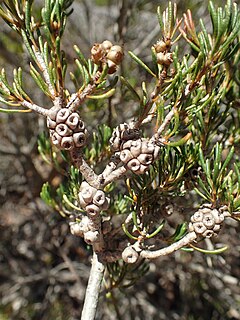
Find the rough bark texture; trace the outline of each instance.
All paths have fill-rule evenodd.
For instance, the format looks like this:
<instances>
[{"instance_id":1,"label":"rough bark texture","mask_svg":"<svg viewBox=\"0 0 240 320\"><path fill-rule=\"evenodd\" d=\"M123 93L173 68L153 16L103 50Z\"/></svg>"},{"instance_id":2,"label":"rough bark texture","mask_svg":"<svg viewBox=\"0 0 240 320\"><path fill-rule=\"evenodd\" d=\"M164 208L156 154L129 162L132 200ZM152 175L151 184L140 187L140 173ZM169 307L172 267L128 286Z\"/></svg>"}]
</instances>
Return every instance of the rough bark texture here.
<instances>
[{"instance_id":1,"label":"rough bark texture","mask_svg":"<svg viewBox=\"0 0 240 320\"><path fill-rule=\"evenodd\" d=\"M81 320L91 320L95 319L100 290L101 290L101 285L105 268L105 267L98 259L97 253L93 253L92 264L88 283L86 291L84 304L81 317Z\"/></svg>"}]
</instances>

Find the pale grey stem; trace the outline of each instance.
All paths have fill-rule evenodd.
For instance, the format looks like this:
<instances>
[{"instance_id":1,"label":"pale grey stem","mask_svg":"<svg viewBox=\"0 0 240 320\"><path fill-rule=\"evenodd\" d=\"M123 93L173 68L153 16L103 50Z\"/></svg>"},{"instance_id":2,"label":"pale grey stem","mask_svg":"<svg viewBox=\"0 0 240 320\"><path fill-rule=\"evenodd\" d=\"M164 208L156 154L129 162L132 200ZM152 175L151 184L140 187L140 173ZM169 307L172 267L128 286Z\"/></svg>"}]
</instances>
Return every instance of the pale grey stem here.
<instances>
[{"instance_id":1,"label":"pale grey stem","mask_svg":"<svg viewBox=\"0 0 240 320\"><path fill-rule=\"evenodd\" d=\"M44 116L48 116L49 110L47 109L45 109L33 103L31 103L25 100L23 100L22 102L21 100L21 105L38 113L39 114L43 115Z\"/></svg>"},{"instance_id":2,"label":"pale grey stem","mask_svg":"<svg viewBox=\"0 0 240 320\"><path fill-rule=\"evenodd\" d=\"M112 156L112 157L110 161L107 165L103 172L102 171L102 176L104 179L110 175L115 169L116 171L117 165L118 165L120 161L119 157L117 158L116 156Z\"/></svg>"},{"instance_id":3,"label":"pale grey stem","mask_svg":"<svg viewBox=\"0 0 240 320\"><path fill-rule=\"evenodd\" d=\"M67 105L66 108L69 108L70 111L74 111L83 103L87 96L91 94L96 87L97 83L98 80L101 75L100 71L99 73L98 71L93 78L92 81L93 81L92 85L90 82L82 92L79 92L72 95L70 100Z\"/></svg>"},{"instance_id":4,"label":"pale grey stem","mask_svg":"<svg viewBox=\"0 0 240 320\"><path fill-rule=\"evenodd\" d=\"M63 106L63 98L60 96L55 96L54 101L53 102L55 107L58 108L60 107L61 109Z\"/></svg>"},{"instance_id":5,"label":"pale grey stem","mask_svg":"<svg viewBox=\"0 0 240 320\"><path fill-rule=\"evenodd\" d=\"M93 254L92 265L91 269L88 283L86 291L84 304L81 317L81 320L94 320L96 314L98 301L101 288L101 285L104 273L105 268L104 264L99 261L98 259L98 255L94 252Z\"/></svg>"},{"instance_id":6,"label":"pale grey stem","mask_svg":"<svg viewBox=\"0 0 240 320\"><path fill-rule=\"evenodd\" d=\"M73 97L67 105L67 109L68 107L70 111L75 111L84 101L88 95L90 95L95 88L96 86L96 84L88 84L86 88L80 93L78 94L74 94Z\"/></svg>"},{"instance_id":7,"label":"pale grey stem","mask_svg":"<svg viewBox=\"0 0 240 320\"><path fill-rule=\"evenodd\" d=\"M74 163L76 166L80 171L85 179L91 186L97 188L98 190L100 183L100 179L99 177L94 171L87 163L84 159L82 155L82 151L78 149L74 148L74 149L70 151L70 154Z\"/></svg>"},{"instance_id":8,"label":"pale grey stem","mask_svg":"<svg viewBox=\"0 0 240 320\"><path fill-rule=\"evenodd\" d=\"M144 250L140 252L140 256L143 258L151 259L155 259L161 256L168 255L177 250L178 250L187 245L196 239L197 237L196 233L194 231L189 233L188 234L178 241L165 248L160 249L155 251Z\"/></svg>"},{"instance_id":9,"label":"pale grey stem","mask_svg":"<svg viewBox=\"0 0 240 320\"><path fill-rule=\"evenodd\" d=\"M87 182L93 187L98 188L99 188L99 177L94 171L87 163L84 159L83 157L80 166L79 164L79 169L82 174Z\"/></svg>"},{"instance_id":10,"label":"pale grey stem","mask_svg":"<svg viewBox=\"0 0 240 320\"><path fill-rule=\"evenodd\" d=\"M123 176L128 170L128 169L123 166L122 166L118 168L112 172L109 176L105 178L104 183L103 181L102 186L105 186L114 181L117 180Z\"/></svg>"},{"instance_id":11,"label":"pale grey stem","mask_svg":"<svg viewBox=\"0 0 240 320\"><path fill-rule=\"evenodd\" d=\"M164 131L166 127L170 122L172 118L174 115L174 109L172 109L168 114L159 128L156 134L155 135L156 138L158 139L161 135L163 131Z\"/></svg>"},{"instance_id":12,"label":"pale grey stem","mask_svg":"<svg viewBox=\"0 0 240 320\"><path fill-rule=\"evenodd\" d=\"M52 84L50 78L48 70L45 62L40 51L36 50L36 49L33 45L32 48L35 54L36 59L43 74L43 76L51 94L54 98L56 96L56 92L55 89Z\"/></svg>"}]
</instances>

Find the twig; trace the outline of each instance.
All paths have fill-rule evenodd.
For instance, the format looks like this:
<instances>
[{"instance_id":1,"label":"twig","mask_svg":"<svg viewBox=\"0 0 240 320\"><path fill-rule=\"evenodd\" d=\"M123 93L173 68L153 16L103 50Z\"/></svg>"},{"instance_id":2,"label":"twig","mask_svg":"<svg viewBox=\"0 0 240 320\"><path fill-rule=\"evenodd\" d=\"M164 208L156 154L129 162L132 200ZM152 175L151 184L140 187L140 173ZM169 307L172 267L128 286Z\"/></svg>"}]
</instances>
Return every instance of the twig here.
<instances>
[{"instance_id":1,"label":"twig","mask_svg":"<svg viewBox=\"0 0 240 320\"><path fill-rule=\"evenodd\" d=\"M91 269L88 283L86 291L84 304L81 317L81 320L94 320L95 318L99 296L102 281L104 273L105 267L98 259L98 255L94 252L93 254L92 265Z\"/></svg>"},{"instance_id":2,"label":"twig","mask_svg":"<svg viewBox=\"0 0 240 320\"><path fill-rule=\"evenodd\" d=\"M123 166L120 167L115 170L104 180L102 185L105 186L114 181L121 178L124 174L125 175L128 170L128 169Z\"/></svg>"},{"instance_id":3,"label":"twig","mask_svg":"<svg viewBox=\"0 0 240 320\"><path fill-rule=\"evenodd\" d=\"M159 139L162 133L166 127L170 122L173 116L174 116L175 108L173 108L168 114L161 125L157 131L157 133L155 135L156 138Z\"/></svg>"},{"instance_id":4,"label":"twig","mask_svg":"<svg viewBox=\"0 0 240 320\"><path fill-rule=\"evenodd\" d=\"M161 256L168 255L177 250L178 250L187 245L196 239L197 237L196 233L194 231L189 233L188 234L178 241L167 247L159 250L154 251L144 250L140 252L140 256L143 258L151 259L155 259Z\"/></svg>"},{"instance_id":5,"label":"twig","mask_svg":"<svg viewBox=\"0 0 240 320\"><path fill-rule=\"evenodd\" d=\"M94 171L87 163L84 159L82 155L82 151L74 148L74 149L70 151L70 155L74 164L80 171L84 177L85 179L92 187L99 188L100 182L99 183L100 178L99 177Z\"/></svg>"},{"instance_id":6,"label":"twig","mask_svg":"<svg viewBox=\"0 0 240 320\"><path fill-rule=\"evenodd\" d=\"M36 59L38 63L39 67L43 74L43 76L48 87L49 89L50 94L51 92L52 97L56 97L56 91L54 87L52 85L49 74L46 64L42 56L42 55L35 46L32 46L32 48L35 54Z\"/></svg>"},{"instance_id":7,"label":"twig","mask_svg":"<svg viewBox=\"0 0 240 320\"><path fill-rule=\"evenodd\" d=\"M120 158L115 155L113 155L110 160L110 162L109 162L104 170L101 175L102 175L103 179L104 179L110 175L114 170L116 170L118 163L119 165L120 159Z\"/></svg>"},{"instance_id":8,"label":"twig","mask_svg":"<svg viewBox=\"0 0 240 320\"><path fill-rule=\"evenodd\" d=\"M91 94L96 87L97 83L98 80L101 75L100 71L99 73L98 71L92 80L93 82L94 83L89 83L82 92L80 92L73 94L71 98L66 107L69 108L70 111L75 111L84 101L87 97L87 96Z\"/></svg>"},{"instance_id":9,"label":"twig","mask_svg":"<svg viewBox=\"0 0 240 320\"><path fill-rule=\"evenodd\" d=\"M21 100L21 105L38 113L39 114L44 115L42 116L47 116L49 112L49 110L47 109L45 109L33 103L31 103L25 100L23 100L22 102Z\"/></svg>"}]
</instances>

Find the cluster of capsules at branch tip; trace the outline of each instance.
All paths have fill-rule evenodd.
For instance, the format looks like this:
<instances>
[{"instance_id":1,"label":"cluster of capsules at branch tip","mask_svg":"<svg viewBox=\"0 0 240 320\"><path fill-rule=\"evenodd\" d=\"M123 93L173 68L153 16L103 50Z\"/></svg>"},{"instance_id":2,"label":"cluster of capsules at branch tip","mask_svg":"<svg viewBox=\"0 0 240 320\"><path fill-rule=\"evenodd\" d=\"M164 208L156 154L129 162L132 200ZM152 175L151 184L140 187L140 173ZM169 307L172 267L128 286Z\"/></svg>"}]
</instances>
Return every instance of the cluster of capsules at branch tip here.
<instances>
[{"instance_id":1,"label":"cluster of capsules at branch tip","mask_svg":"<svg viewBox=\"0 0 240 320\"><path fill-rule=\"evenodd\" d=\"M139 130L130 128L128 124L124 123L119 125L113 132L110 142L111 149L118 155L122 163L130 170L137 174L142 174L146 172L151 164L156 160L159 154L160 148L155 142L154 140L149 139L140 137L140 133Z\"/></svg>"},{"instance_id":2,"label":"cluster of capsules at branch tip","mask_svg":"<svg viewBox=\"0 0 240 320\"><path fill-rule=\"evenodd\" d=\"M160 40L152 47L154 47L156 54L156 59L158 64L168 66L173 62L172 53L168 51L171 49L171 42L170 40L162 41L164 40Z\"/></svg>"},{"instance_id":3,"label":"cluster of capsules at branch tip","mask_svg":"<svg viewBox=\"0 0 240 320\"><path fill-rule=\"evenodd\" d=\"M113 45L109 40L106 40L101 43L95 43L91 49L91 58L94 63L98 65L100 65L106 63L108 67L108 74L113 74L117 69L117 67L121 62L123 58L124 52L123 54L123 49L121 46L117 45Z\"/></svg>"},{"instance_id":4,"label":"cluster of capsules at branch tip","mask_svg":"<svg viewBox=\"0 0 240 320\"><path fill-rule=\"evenodd\" d=\"M89 218L90 217L95 217L99 215L100 211L105 210L107 210L109 206L109 201L110 201L108 197L106 197L105 193L103 190L95 188L90 185L85 181L83 181L80 188L79 194L78 194L81 207L85 210Z\"/></svg>"},{"instance_id":5,"label":"cluster of capsules at branch tip","mask_svg":"<svg viewBox=\"0 0 240 320\"><path fill-rule=\"evenodd\" d=\"M203 204L199 209L199 210L194 213L191 217L191 222L190 222L188 227L190 232L194 231L198 236L209 238L213 236L216 236L220 230L225 217L224 212L222 208L216 209L218 208L211 208L211 206L207 204Z\"/></svg>"},{"instance_id":6,"label":"cluster of capsules at branch tip","mask_svg":"<svg viewBox=\"0 0 240 320\"><path fill-rule=\"evenodd\" d=\"M49 111L47 118L47 126L49 130L52 143L54 145L59 149L64 150L70 150L74 148L78 148L82 147L86 144L87 136L87 131L84 123L77 112L71 112L68 108L64 108L52 107Z\"/></svg>"}]
</instances>

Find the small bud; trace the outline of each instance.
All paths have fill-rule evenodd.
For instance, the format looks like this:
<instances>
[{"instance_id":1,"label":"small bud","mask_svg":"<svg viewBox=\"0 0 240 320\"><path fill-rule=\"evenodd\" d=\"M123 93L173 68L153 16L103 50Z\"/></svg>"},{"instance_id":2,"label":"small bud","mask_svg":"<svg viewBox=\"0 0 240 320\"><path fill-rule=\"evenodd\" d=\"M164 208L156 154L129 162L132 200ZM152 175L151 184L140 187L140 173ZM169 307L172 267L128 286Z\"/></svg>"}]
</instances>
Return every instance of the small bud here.
<instances>
[{"instance_id":1,"label":"small bud","mask_svg":"<svg viewBox=\"0 0 240 320\"><path fill-rule=\"evenodd\" d=\"M158 53L166 51L168 48L166 44L163 40L159 40L154 46L156 53Z\"/></svg>"},{"instance_id":2,"label":"small bud","mask_svg":"<svg viewBox=\"0 0 240 320\"><path fill-rule=\"evenodd\" d=\"M198 211L194 213L191 218L191 222L198 222L202 221L203 217L203 213L200 211Z\"/></svg>"},{"instance_id":3,"label":"small bud","mask_svg":"<svg viewBox=\"0 0 240 320\"><path fill-rule=\"evenodd\" d=\"M83 237L83 232L79 224L75 222L71 222L73 223L69 223L71 235L72 233L73 235Z\"/></svg>"},{"instance_id":4,"label":"small bud","mask_svg":"<svg viewBox=\"0 0 240 320\"><path fill-rule=\"evenodd\" d=\"M122 146L122 148L123 150L130 149L130 148L132 144L132 140L127 140L129 141L124 142Z\"/></svg>"},{"instance_id":5,"label":"small bud","mask_svg":"<svg viewBox=\"0 0 240 320\"><path fill-rule=\"evenodd\" d=\"M203 237L210 238L213 236L216 236L216 232L215 234L213 230L209 230L209 229L205 231L202 233L202 235Z\"/></svg>"},{"instance_id":6,"label":"small bud","mask_svg":"<svg viewBox=\"0 0 240 320\"><path fill-rule=\"evenodd\" d=\"M107 55L107 59L111 60L113 62L118 65L119 64L120 64L123 58L123 51L122 47L118 45L115 45L111 47Z\"/></svg>"},{"instance_id":7,"label":"small bud","mask_svg":"<svg viewBox=\"0 0 240 320\"><path fill-rule=\"evenodd\" d=\"M132 146L131 144L130 150L133 156L136 157L141 153L141 139L137 139L139 140L133 140L132 142Z\"/></svg>"},{"instance_id":8,"label":"small bud","mask_svg":"<svg viewBox=\"0 0 240 320\"><path fill-rule=\"evenodd\" d=\"M158 53L157 54L157 63L163 65L169 66L173 61L172 57L172 53L166 53L160 52Z\"/></svg>"},{"instance_id":9,"label":"small bud","mask_svg":"<svg viewBox=\"0 0 240 320\"><path fill-rule=\"evenodd\" d=\"M91 49L91 58L94 63L98 64L104 57L105 53L103 49L101 44L97 43L95 43Z\"/></svg>"},{"instance_id":10,"label":"small bud","mask_svg":"<svg viewBox=\"0 0 240 320\"><path fill-rule=\"evenodd\" d=\"M204 216L203 221L202 219L204 225L209 229L213 227L215 225L215 221L212 214L210 213L206 213L208 214L204 214Z\"/></svg>"},{"instance_id":11,"label":"small bud","mask_svg":"<svg viewBox=\"0 0 240 320\"><path fill-rule=\"evenodd\" d=\"M81 200L82 200L85 202L82 204L87 203L87 204L91 203L93 196L96 193L97 189L96 189L91 186L85 181L83 181L80 188L79 197L80 203L81 205ZM81 195L81 199L80 197Z\"/></svg>"},{"instance_id":12,"label":"small bud","mask_svg":"<svg viewBox=\"0 0 240 320\"><path fill-rule=\"evenodd\" d=\"M56 121L56 116L58 112L61 108L59 107L54 107L56 106L52 107L53 108L49 109L48 115L50 119Z\"/></svg>"},{"instance_id":13,"label":"small bud","mask_svg":"<svg viewBox=\"0 0 240 320\"><path fill-rule=\"evenodd\" d=\"M97 242L99 239L99 232L97 231L89 231L85 233L84 234L84 240L89 244L91 244Z\"/></svg>"},{"instance_id":14,"label":"small bud","mask_svg":"<svg viewBox=\"0 0 240 320\"><path fill-rule=\"evenodd\" d=\"M101 46L103 49L104 50L108 52L109 50L113 45L109 40L106 40L102 42L101 45Z\"/></svg>"},{"instance_id":15,"label":"small bud","mask_svg":"<svg viewBox=\"0 0 240 320\"><path fill-rule=\"evenodd\" d=\"M155 144L152 142L146 139L143 139L142 141L141 148L141 152L146 154L150 154L148 153L152 154L153 153L155 148Z\"/></svg>"},{"instance_id":16,"label":"small bud","mask_svg":"<svg viewBox=\"0 0 240 320\"><path fill-rule=\"evenodd\" d=\"M116 72L117 68L117 67L116 63L110 60L107 60L108 70L108 74L112 74Z\"/></svg>"},{"instance_id":17,"label":"small bud","mask_svg":"<svg viewBox=\"0 0 240 320\"><path fill-rule=\"evenodd\" d=\"M56 132L54 132L51 137L51 138L53 145L54 145L59 148L62 140L62 137Z\"/></svg>"}]
</instances>

